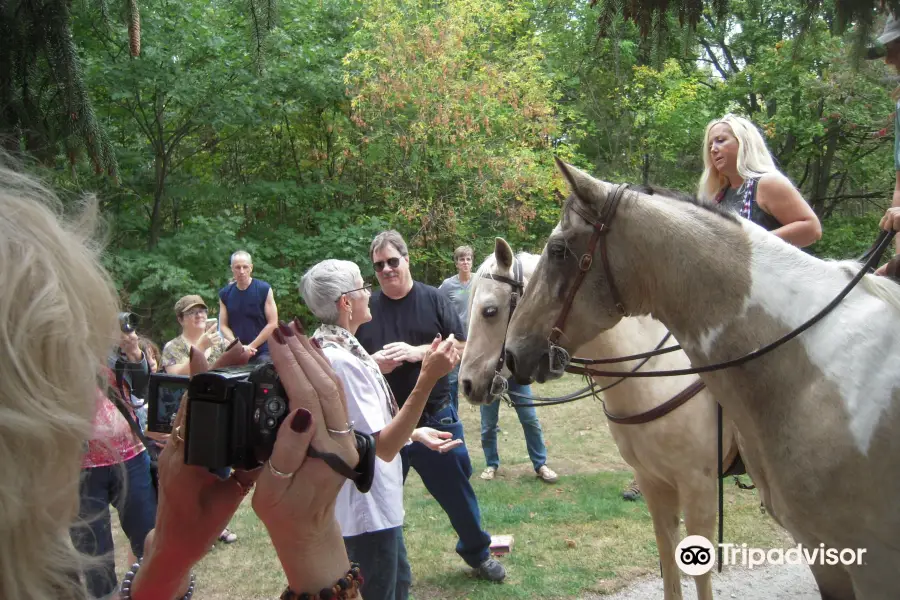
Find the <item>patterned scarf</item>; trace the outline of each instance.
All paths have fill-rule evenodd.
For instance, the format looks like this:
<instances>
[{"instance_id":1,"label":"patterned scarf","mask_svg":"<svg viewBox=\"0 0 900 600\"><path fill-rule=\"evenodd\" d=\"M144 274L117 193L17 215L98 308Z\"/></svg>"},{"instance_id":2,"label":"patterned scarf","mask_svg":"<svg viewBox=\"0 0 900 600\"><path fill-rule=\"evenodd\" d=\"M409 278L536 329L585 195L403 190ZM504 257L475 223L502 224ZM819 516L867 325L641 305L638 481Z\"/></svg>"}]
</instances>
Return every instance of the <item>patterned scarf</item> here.
<instances>
[{"instance_id":1,"label":"patterned scarf","mask_svg":"<svg viewBox=\"0 0 900 600\"><path fill-rule=\"evenodd\" d=\"M344 349L360 360L366 368L372 372L382 388L383 394L388 400L388 408L392 417L396 416L399 409L392 391L380 370L377 363L350 332L340 326L324 324L315 331L312 337L316 339L322 348L331 347Z\"/></svg>"}]
</instances>

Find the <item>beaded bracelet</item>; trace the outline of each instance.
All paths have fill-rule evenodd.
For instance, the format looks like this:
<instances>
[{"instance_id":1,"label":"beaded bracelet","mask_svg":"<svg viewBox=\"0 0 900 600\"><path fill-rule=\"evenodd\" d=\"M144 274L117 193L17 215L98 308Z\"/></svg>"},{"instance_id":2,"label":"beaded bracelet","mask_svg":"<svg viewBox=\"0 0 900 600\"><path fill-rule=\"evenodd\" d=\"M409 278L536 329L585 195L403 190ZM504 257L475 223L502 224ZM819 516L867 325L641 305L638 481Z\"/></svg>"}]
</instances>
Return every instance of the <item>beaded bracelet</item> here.
<instances>
[{"instance_id":1,"label":"beaded bracelet","mask_svg":"<svg viewBox=\"0 0 900 600\"><path fill-rule=\"evenodd\" d=\"M289 585L285 590L280 597L280 600L346 600L357 598L359 589L364 584L364 579L361 573L359 564L353 562L345 576L337 581L335 585L330 588L323 588L319 593L315 595L307 593L298 593L291 590Z\"/></svg>"},{"instance_id":2,"label":"beaded bracelet","mask_svg":"<svg viewBox=\"0 0 900 600\"><path fill-rule=\"evenodd\" d=\"M123 580L120 593L120 600L132 600L131 589L134 579L140 567L143 557L142 556L138 561L132 565L131 569L126 574ZM193 594L195 587L195 575L191 573L189 586L186 594L178 600L190 600Z\"/></svg>"}]
</instances>

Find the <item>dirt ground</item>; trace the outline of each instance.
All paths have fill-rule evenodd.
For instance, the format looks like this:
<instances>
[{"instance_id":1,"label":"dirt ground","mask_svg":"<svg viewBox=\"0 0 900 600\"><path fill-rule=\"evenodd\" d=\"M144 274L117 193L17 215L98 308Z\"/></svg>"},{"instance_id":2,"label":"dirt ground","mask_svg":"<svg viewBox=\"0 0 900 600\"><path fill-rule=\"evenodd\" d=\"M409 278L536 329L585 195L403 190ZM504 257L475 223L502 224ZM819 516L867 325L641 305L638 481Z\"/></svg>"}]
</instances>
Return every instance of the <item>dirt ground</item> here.
<instances>
[{"instance_id":1,"label":"dirt ground","mask_svg":"<svg viewBox=\"0 0 900 600\"><path fill-rule=\"evenodd\" d=\"M712 576L714 597L718 600L820 600L820 595L809 568L805 565L789 565L785 564L751 569L740 566L727 566L718 574L715 569ZM611 595L595 595L585 596L585 600L645 600L663 597L662 577L656 576L639 580ZM682 580L684 600L697 600L696 589L691 578L684 576Z\"/></svg>"}]
</instances>

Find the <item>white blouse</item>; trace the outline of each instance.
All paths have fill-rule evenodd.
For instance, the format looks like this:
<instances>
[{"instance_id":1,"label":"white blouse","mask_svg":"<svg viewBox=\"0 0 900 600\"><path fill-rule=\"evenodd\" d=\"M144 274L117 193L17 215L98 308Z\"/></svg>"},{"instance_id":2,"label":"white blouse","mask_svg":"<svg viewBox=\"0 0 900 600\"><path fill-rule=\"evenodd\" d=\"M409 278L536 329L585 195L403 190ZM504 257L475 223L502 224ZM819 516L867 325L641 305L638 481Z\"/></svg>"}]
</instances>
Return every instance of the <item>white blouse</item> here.
<instances>
[{"instance_id":1,"label":"white blouse","mask_svg":"<svg viewBox=\"0 0 900 600\"><path fill-rule=\"evenodd\" d=\"M339 492L336 502L335 513L343 535L347 537L402 526L404 520L402 462L399 453L391 462L375 457L375 474L371 490L365 495L358 491L353 481L347 480ZM346 395L349 419L355 423L354 428L361 432L371 434L380 431L391 421L389 400L375 376L359 359L343 348L326 346L323 351L343 385Z\"/></svg>"}]
</instances>

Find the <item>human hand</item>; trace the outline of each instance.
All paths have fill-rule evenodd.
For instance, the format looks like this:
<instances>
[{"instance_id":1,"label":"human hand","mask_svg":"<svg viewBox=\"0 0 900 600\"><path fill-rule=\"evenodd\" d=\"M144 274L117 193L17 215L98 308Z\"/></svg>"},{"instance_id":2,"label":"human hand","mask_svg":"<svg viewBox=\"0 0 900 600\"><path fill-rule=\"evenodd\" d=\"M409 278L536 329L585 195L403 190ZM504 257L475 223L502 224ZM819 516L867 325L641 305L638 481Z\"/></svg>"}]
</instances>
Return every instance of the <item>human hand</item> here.
<instances>
[{"instance_id":1,"label":"human hand","mask_svg":"<svg viewBox=\"0 0 900 600\"><path fill-rule=\"evenodd\" d=\"M879 228L880 228L886 231L900 231L900 207L892 207L887 209L879 224Z\"/></svg>"},{"instance_id":2,"label":"human hand","mask_svg":"<svg viewBox=\"0 0 900 600\"><path fill-rule=\"evenodd\" d=\"M134 363L140 362L143 356L143 353L139 346L139 339L137 334L134 330L128 333L122 333L120 344L120 348L125 355L128 361Z\"/></svg>"},{"instance_id":3,"label":"human hand","mask_svg":"<svg viewBox=\"0 0 900 600\"><path fill-rule=\"evenodd\" d=\"M440 431L432 428L425 427L421 427L414 430L411 437L412 441L422 443L431 450L441 453L445 453L459 446L463 445L463 439L452 439L452 433Z\"/></svg>"},{"instance_id":4,"label":"human hand","mask_svg":"<svg viewBox=\"0 0 900 600\"><path fill-rule=\"evenodd\" d=\"M222 339L218 332L214 330L208 330L198 339L198 348L203 352L220 343Z\"/></svg>"},{"instance_id":5,"label":"human hand","mask_svg":"<svg viewBox=\"0 0 900 600\"><path fill-rule=\"evenodd\" d=\"M251 357L257 354L258 350L255 348L249 345L243 345L243 350L244 352L249 354Z\"/></svg>"},{"instance_id":6,"label":"human hand","mask_svg":"<svg viewBox=\"0 0 900 600\"><path fill-rule=\"evenodd\" d=\"M382 350L385 358L396 361L403 362L419 362L423 360L425 352L420 348L403 342L392 342L384 346Z\"/></svg>"},{"instance_id":7,"label":"human hand","mask_svg":"<svg viewBox=\"0 0 900 600\"><path fill-rule=\"evenodd\" d=\"M145 436L150 439L155 441L161 445L165 445L170 438L171 434L150 431L146 431Z\"/></svg>"},{"instance_id":8,"label":"human hand","mask_svg":"<svg viewBox=\"0 0 900 600\"><path fill-rule=\"evenodd\" d=\"M173 577L181 578L202 558L231 519L239 504L252 487L261 469L252 472L233 471L231 477L222 480L206 468L184 464L184 445L186 409L190 399L186 395L176 416L172 433L158 459L159 469L159 492L153 550L168 567ZM143 569L136 575L133 598L152 598L175 597L174 588L164 587L172 581L143 578ZM213 368L246 364L249 357L236 342L214 363ZM210 367L203 353L192 346L190 353L190 376L207 371Z\"/></svg>"},{"instance_id":9,"label":"human hand","mask_svg":"<svg viewBox=\"0 0 900 600\"><path fill-rule=\"evenodd\" d=\"M302 326L296 318L290 326L283 323L273 332L270 354L288 397L290 412L278 432L272 454L262 472L251 505L268 530L292 589L298 592L329 586L346 571L346 554L334 514L336 496L347 480L321 458L307 456L312 447L319 455L331 455L353 469L360 462L353 433L333 433L348 429L348 415L343 387L324 355L303 333ZM335 542L328 546L323 540Z\"/></svg>"},{"instance_id":10,"label":"human hand","mask_svg":"<svg viewBox=\"0 0 900 600\"><path fill-rule=\"evenodd\" d=\"M436 380L450 373L454 368L459 359L459 352L455 349L454 336L452 333L445 341L441 342L441 337L439 333L435 338L430 348L426 351L421 370L422 374L432 377Z\"/></svg>"},{"instance_id":11,"label":"human hand","mask_svg":"<svg viewBox=\"0 0 900 600\"><path fill-rule=\"evenodd\" d=\"M402 364L403 362L387 358L382 350L371 355L378 365L381 373L388 374Z\"/></svg>"}]
</instances>

